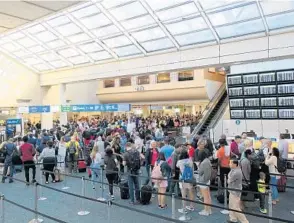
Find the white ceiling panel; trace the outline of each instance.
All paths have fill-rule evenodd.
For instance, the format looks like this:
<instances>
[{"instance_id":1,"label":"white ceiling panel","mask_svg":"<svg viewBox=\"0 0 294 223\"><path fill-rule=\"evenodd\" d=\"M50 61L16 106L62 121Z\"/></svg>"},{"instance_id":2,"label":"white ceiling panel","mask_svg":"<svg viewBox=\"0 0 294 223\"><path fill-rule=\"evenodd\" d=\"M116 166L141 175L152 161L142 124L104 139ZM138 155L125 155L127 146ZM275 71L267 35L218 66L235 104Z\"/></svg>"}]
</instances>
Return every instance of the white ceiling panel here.
<instances>
[{"instance_id":1,"label":"white ceiling panel","mask_svg":"<svg viewBox=\"0 0 294 223\"><path fill-rule=\"evenodd\" d=\"M34 35L34 37L35 37L39 40L43 42L49 42L57 39L57 36L53 34L54 33L47 31L43 31L45 32L41 32Z\"/></svg>"},{"instance_id":2,"label":"white ceiling panel","mask_svg":"<svg viewBox=\"0 0 294 223\"><path fill-rule=\"evenodd\" d=\"M146 1L154 11L166 8L173 7L177 5L179 5L189 2L191 2L191 0L159 0L161 1L155 0L146 0Z\"/></svg>"},{"instance_id":3,"label":"white ceiling panel","mask_svg":"<svg viewBox=\"0 0 294 223\"><path fill-rule=\"evenodd\" d=\"M39 57L46 61L55 61L57 59L55 54L50 52L48 52L46 53L38 55L41 56Z\"/></svg>"},{"instance_id":4,"label":"white ceiling panel","mask_svg":"<svg viewBox=\"0 0 294 223\"><path fill-rule=\"evenodd\" d=\"M87 57L83 56L78 56L74 57L71 57L67 59L72 63L76 65L82 64L89 63L89 59Z\"/></svg>"},{"instance_id":5,"label":"white ceiling panel","mask_svg":"<svg viewBox=\"0 0 294 223\"><path fill-rule=\"evenodd\" d=\"M131 45L133 43L125 36L117 36L119 37L111 38L103 40L104 43L111 48L123 46L127 45Z\"/></svg>"},{"instance_id":6,"label":"white ceiling panel","mask_svg":"<svg viewBox=\"0 0 294 223\"><path fill-rule=\"evenodd\" d=\"M21 48L15 44L11 42L1 45L2 48L10 52L12 52L17 51Z\"/></svg>"},{"instance_id":7,"label":"white ceiling panel","mask_svg":"<svg viewBox=\"0 0 294 223\"><path fill-rule=\"evenodd\" d=\"M70 23L70 19L68 17L64 16L60 16L50 19L48 19L47 23L51 26L53 27L60 26L65 24Z\"/></svg>"},{"instance_id":8,"label":"white ceiling panel","mask_svg":"<svg viewBox=\"0 0 294 223\"><path fill-rule=\"evenodd\" d=\"M110 59L113 57L106 51L101 51L99 52L87 54L94 60L96 61Z\"/></svg>"},{"instance_id":9,"label":"white ceiling panel","mask_svg":"<svg viewBox=\"0 0 294 223\"><path fill-rule=\"evenodd\" d=\"M78 46L82 51L86 53L90 53L103 50L103 48L96 43L94 42L90 42L92 43L89 43Z\"/></svg>"},{"instance_id":10,"label":"white ceiling panel","mask_svg":"<svg viewBox=\"0 0 294 223\"><path fill-rule=\"evenodd\" d=\"M137 32L131 33L131 34L136 40L140 42L156 39L158 39L166 36L165 34L160 27L156 27L154 28L145 30Z\"/></svg>"},{"instance_id":11,"label":"white ceiling panel","mask_svg":"<svg viewBox=\"0 0 294 223\"><path fill-rule=\"evenodd\" d=\"M149 25L156 24L156 23L152 16L150 15L145 15L147 16L142 16L134 19L123 21L121 23L124 28L128 30L137 28Z\"/></svg>"},{"instance_id":12,"label":"white ceiling panel","mask_svg":"<svg viewBox=\"0 0 294 223\"><path fill-rule=\"evenodd\" d=\"M33 47L28 48L29 51L33 53L38 53L46 51L46 49L42 46L38 45Z\"/></svg>"},{"instance_id":13,"label":"white ceiling panel","mask_svg":"<svg viewBox=\"0 0 294 223\"><path fill-rule=\"evenodd\" d=\"M89 5L91 6L87 6L78 10L71 12L71 14L75 17L79 19L85 17L96 14L98 14L100 11L97 7L96 5Z\"/></svg>"},{"instance_id":14,"label":"white ceiling panel","mask_svg":"<svg viewBox=\"0 0 294 223\"><path fill-rule=\"evenodd\" d=\"M194 31L208 28L206 23L205 22L202 17L197 17L197 18L186 20L180 22L168 24L166 26L170 33L174 35L184 33L190 32Z\"/></svg>"},{"instance_id":15,"label":"white ceiling panel","mask_svg":"<svg viewBox=\"0 0 294 223\"><path fill-rule=\"evenodd\" d=\"M169 39L165 38L167 39L163 39L151 41L142 43L142 45L146 50L148 52L158 51L160 50L169 49L175 47L172 42Z\"/></svg>"},{"instance_id":16,"label":"white ceiling panel","mask_svg":"<svg viewBox=\"0 0 294 223\"><path fill-rule=\"evenodd\" d=\"M109 25L111 26L107 26L96 29L91 30L92 33L99 38L103 37L108 36L114 35L120 33L120 30L114 25Z\"/></svg>"},{"instance_id":17,"label":"white ceiling panel","mask_svg":"<svg viewBox=\"0 0 294 223\"><path fill-rule=\"evenodd\" d=\"M141 15L146 14L147 14L147 12L145 8L144 8L140 2L132 2L134 3L127 4L123 6L115 8L111 10L110 11L110 12L118 21L127 19Z\"/></svg>"},{"instance_id":18,"label":"white ceiling panel","mask_svg":"<svg viewBox=\"0 0 294 223\"><path fill-rule=\"evenodd\" d=\"M46 43L47 46L53 49L54 49L65 46L66 45L64 41L58 39L58 40L53 41Z\"/></svg>"},{"instance_id":19,"label":"white ceiling panel","mask_svg":"<svg viewBox=\"0 0 294 223\"><path fill-rule=\"evenodd\" d=\"M27 31L32 34L38 33L46 30L46 28L40 24L39 24L32 26L26 29L26 31Z\"/></svg>"},{"instance_id":20,"label":"white ceiling panel","mask_svg":"<svg viewBox=\"0 0 294 223\"><path fill-rule=\"evenodd\" d=\"M67 37L68 40L73 43L78 43L92 39L88 36L88 35L84 33L81 33L79 34Z\"/></svg>"},{"instance_id":21,"label":"white ceiling panel","mask_svg":"<svg viewBox=\"0 0 294 223\"><path fill-rule=\"evenodd\" d=\"M59 49L58 53L63 56L66 57L66 58L75 56L79 55L79 52L73 48L68 48L60 50Z\"/></svg>"},{"instance_id":22,"label":"white ceiling panel","mask_svg":"<svg viewBox=\"0 0 294 223\"><path fill-rule=\"evenodd\" d=\"M67 66L69 65L65 62L61 60L57 60L53 61L50 61L50 63L53 67L58 68L62 68Z\"/></svg>"},{"instance_id":23,"label":"white ceiling panel","mask_svg":"<svg viewBox=\"0 0 294 223\"><path fill-rule=\"evenodd\" d=\"M176 36L175 38L177 41L181 46L185 46L195 44L203 43L207 42L216 41L214 36L211 31L212 30L203 30L205 31L200 31L192 33Z\"/></svg>"},{"instance_id":24,"label":"white ceiling panel","mask_svg":"<svg viewBox=\"0 0 294 223\"><path fill-rule=\"evenodd\" d=\"M15 42L17 42L23 46L23 47L27 48L37 45L37 43L35 41L28 37L26 37L21 39L20 39Z\"/></svg>"},{"instance_id":25,"label":"white ceiling panel","mask_svg":"<svg viewBox=\"0 0 294 223\"><path fill-rule=\"evenodd\" d=\"M24 63L31 65L33 65L42 63L43 62L39 59L34 57L25 57L27 58L23 58Z\"/></svg>"},{"instance_id":26,"label":"white ceiling panel","mask_svg":"<svg viewBox=\"0 0 294 223\"><path fill-rule=\"evenodd\" d=\"M73 23L70 23L68 24L56 27L55 28L60 34L66 37L67 36L73 35L79 33L83 31L77 26L77 25Z\"/></svg>"},{"instance_id":27,"label":"white ceiling panel","mask_svg":"<svg viewBox=\"0 0 294 223\"><path fill-rule=\"evenodd\" d=\"M92 29L111 24L111 22L104 14L100 13L100 14L89 17L82 19L81 18L81 23L87 27L88 29Z\"/></svg>"},{"instance_id":28,"label":"white ceiling panel","mask_svg":"<svg viewBox=\"0 0 294 223\"><path fill-rule=\"evenodd\" d=\"M135 2L135 0L104 0L103 2L102 0L102 5L106 8L108 9L111 8L121 5L130 3L131 2Z\"/></svg>"},{"instance_id":29,"label":"white ceiling panel","mask_svg":"<svg viewBox=\"0 0 294 223\"><path fill-rule=\"evenodd\" d=\"M31 53L29 52L24 50L20 50L12 53L14 54L14 55L18 57L24 57L29 55Z\"/></svg>"},{"instance_id":30,"label":"white ceiling panel","mask_svg":"<svg viewBox=\"0 0 294 223\"><path fill-rule=\"evenodd\" d=\"M127 46L113 49L116 54L120 57L130 56L139 54L143 54L142 53L135 45L130 45L132 46Z\"/></svg>"},{"instance_id":31,"label":"white ceiling panel","mask_svg":"<svg viewBox=\"0 0 294 223\"><path fill-rule=\"evenodd\" d=\"M50 67L48 65L41 63L43 64L37 64L33 65L34 68L40 71L45 71L50 70Z\"/></svg>"}]
</instances>

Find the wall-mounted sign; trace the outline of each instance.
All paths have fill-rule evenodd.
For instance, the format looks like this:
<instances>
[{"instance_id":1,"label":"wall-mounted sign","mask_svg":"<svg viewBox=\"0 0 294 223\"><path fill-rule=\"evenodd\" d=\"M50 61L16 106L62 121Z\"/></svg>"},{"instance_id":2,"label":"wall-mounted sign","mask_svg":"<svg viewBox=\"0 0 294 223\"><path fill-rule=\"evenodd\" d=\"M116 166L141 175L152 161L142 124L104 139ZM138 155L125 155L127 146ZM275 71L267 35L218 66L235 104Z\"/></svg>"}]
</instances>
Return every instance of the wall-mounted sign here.
<instances>
[{"instance_id":1,"label":"wall-mounted sign","mask_svg":"<svg viewBox=\"0 0 294 223\"><path fill-rule=\"evenodd\" d=\"M60 112L61 109L60 106L54 105L55 106L50 106L50 111L53 113Z\"/></svg>"},{"instance_id":2,"label":"wall-mounted sign","mask_svg":"<svg viewBox=\"0 0 294 223\"><path fill-rule=\"evenodd\" d=\"M50 106L29 106L29 113L49 113L50 111Z\"/></svg>"},{"instance_id":3,"label":"wall-mounted sign","mask_svg":"<svg viewBox=\"0 0 294 223\"><path fill-rule=\"evenodd\" d=\"M18 113L22 114L26 114L29 113L29 107L27 106L21 106L23 107L18 107Z\"/></svg>"},{"instance_id":4,"label":"wall-mounted sign","mask_svg":"<svg viewBox=\"0 0 294 223\"><path fill-rule=\"evenodd\" d=\"M71 112L71 106L69 105L61 105L60 108L61 112Z\"/></svg>"},{"instance_id":5,"label":"wall-mounted sign","mask_svg":"<svg viewBox=\"0 0 294 223\"><path fill-rule=\"evenodd\" d=\"M150 108L150 110L163 110L163 106L151 105Z\"/></svg>"},{"instance_id":6,"label":"wall-mounted sign","mask_svg":"<svg viewBox=\"0 0 294 223\"><path fill-rule=\"evenodd\" d=\"M135 89L135 91L144 91L144 86L136 86Z\"/></svg>"},{"instance_id":7,"label":"wall-mounted sign","mask_svg":"<svg viewBox=\"0 0 294 223\"><path fill-rule=\"evenodd\" d=\"M7 119L6 122L7 125L20 125L22 123L21 119Z\"/></svg>"},{"instance_id":8,"label":"wall-mounted sign","mask_svg":"<svg viewBox=\"0 0 294 223\"><path fill-rule=\"evenodd\" d=\"M70 110L73 112L111 112L126 111L130 111L130 104L89 104L87 105L72 105L70 106Z\"/></svg>"}]
</instances>

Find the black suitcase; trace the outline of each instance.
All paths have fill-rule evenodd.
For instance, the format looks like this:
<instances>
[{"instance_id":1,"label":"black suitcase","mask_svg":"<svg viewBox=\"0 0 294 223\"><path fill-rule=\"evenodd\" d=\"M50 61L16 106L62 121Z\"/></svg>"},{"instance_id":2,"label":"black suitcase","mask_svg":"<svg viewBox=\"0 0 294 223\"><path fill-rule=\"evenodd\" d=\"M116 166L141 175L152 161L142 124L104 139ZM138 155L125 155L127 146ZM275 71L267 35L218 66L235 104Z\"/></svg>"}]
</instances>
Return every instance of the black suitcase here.
<instances>
[{"instance_id":1,"label":"black suitcase","mask_svg":"<svg viewBox=\"0 0 294 223\"><path fill-rule=\"evenodd\" d=\"M145 205L150 203L150 202L152 195L152 187L149 185L144 185L143 187L142 185L141 192L141 204Z\"/></svg>"},{"instance_id":2,"label":"black suitcase","mask_svg":"<svg viewBox=\"0 0 294 223\"><path fill-rule=\"evenodd\" d=\"M119 183L120 191L121 199L129 199L129 190L128 183L127 181L123 181Z\"/></svg>"}]
</instances>

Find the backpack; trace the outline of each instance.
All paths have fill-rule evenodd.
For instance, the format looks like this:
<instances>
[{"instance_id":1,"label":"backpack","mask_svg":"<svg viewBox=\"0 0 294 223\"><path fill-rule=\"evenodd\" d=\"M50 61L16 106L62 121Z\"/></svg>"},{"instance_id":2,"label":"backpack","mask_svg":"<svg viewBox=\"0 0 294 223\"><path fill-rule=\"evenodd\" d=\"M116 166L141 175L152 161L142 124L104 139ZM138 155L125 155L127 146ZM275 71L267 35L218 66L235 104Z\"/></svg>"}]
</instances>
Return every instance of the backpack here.
<instances>
[{"instance_id":1,"label":"backpack","mask_svg":"<svg viewBox=\"0 0 294 223\"><path fill-rule=\"evenodd\" d=\"M257 154L258 158L259 156L259 161L262 162L266 161L265 160L265 157L263 151L265 149L261 148L260 148Z\"/></svg>"},{"instance_id":2,"label":"backpack","mask_svg":"<svg viewBox=\"0 0 294 223\"><path fill-rule=\"evenodd\" d=\"M129 163L128 167L131 172L132 173L136 173L141 167L140 157L140 153L137 150L133 149L129 151L128 150L129 156Z\"/></svg>"},{"instance_id":3,"label":"backpack","mask_svg":"<svg viewBox=\"0 0 294 223\"><path fill-rule=\"evenodd\" d=\"M277 161L277 167L275 167L278 171L280 173L285 173L286 171L286 162L280 158L278 158Z\"/></svg>"},{"instance_id":4,"label":"backpack","mask_svg":"<svg viewBox=\"0 0 294 223\"><path fill-rule=\"evenodd\" d=\"M74 155L76 152L76 146L75 142L70 142L69 149L68 150L70 155Z\"/></svg>"},{"instance_id":5,"label":"backpack","mask_svg":"<svg viewBox=\"0 0 294 223\"><path fill-rule=\"evenodd\" d=\"M160 169L163 177L170 177L171 173L171 168L169 164L167 164L169 163L165 161L160 165Z\"/></svg>"},{"instance_id":6,"label":"backpack","mask_svg":"<svg viewBox=\"0 0 294 223\"><path fill-rule=\"evenodd\" d=\"M187 161L184 165L184 168L182 173L180 177L180 180L185 181L192 181L193 179L193 170L191 166L190 166L188 162Z\"/></svg>"},{"instance_id":7,"label":"backpack","mask_svg":"<svg viewBox=\"0 0 294 223\"><path fill-rule=\"evenodd\" d=\"M251 159L251 167L254 169L260 169L260 158L257 154L253 153L252 152Z\"/></svg>"},{"instance_id":8,"label":"backpack","mask_svg":"<svg viewBox=\"0 0 294 223\"><path fill-rule=\"evenodd\" d=\"M151 174L152 182L155 183L155 184L160 182L163 177L161 169L161 165L156 165L153 169Z\"/></svg>"}]
</instances>

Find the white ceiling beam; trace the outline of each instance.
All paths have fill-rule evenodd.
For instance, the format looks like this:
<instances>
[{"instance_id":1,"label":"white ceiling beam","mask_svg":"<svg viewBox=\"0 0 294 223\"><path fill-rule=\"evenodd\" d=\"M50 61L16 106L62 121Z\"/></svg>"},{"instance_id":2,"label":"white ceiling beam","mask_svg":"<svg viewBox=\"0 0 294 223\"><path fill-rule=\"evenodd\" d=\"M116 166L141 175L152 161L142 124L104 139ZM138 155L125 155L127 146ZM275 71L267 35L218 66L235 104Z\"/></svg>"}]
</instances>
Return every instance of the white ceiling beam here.
<instances>
[{"instance_id":1,"label":"white ceiling beam","mask_svg":"<svg viewBox=\"0 0 294 223\"><path fill-rule=\"evenodd\" d=\"M269 37L269 28L265 18L264 13L259 0L256 0L256 4L258 8L258 10L259 12L264 25L267 37L268 35Z\"/></svg>"},{"instance_id":2,"label":"white ceiling beam","mask_svg":"<svg viewBox=\"0 0 294 223\"><path fill-rule=\"evenodd\" d=\"M88 29L78 20L68 12L65 14L64 15L66 16L75 24L87 34L92 38L94 42L95 42L99 45L106 51L116 59L118 59L118 57L114 51L113 51L100 40Z\"/></svg>"},{"instance_id":3,"label":"white ceiling beam","mask_svg":"<svg viewBox=\"0 0 294 223\"><path fill-rule=\"evenodd\" d=\"M179 51L180 47L180 45L178 44L176 40L170 33L167 29L162 23L159 19L155 14L151 8L146 2L145 0L140 0L140 1L143 6L153 18L161 29L170 40L176 47Z\"/></svg>"},{"instance_id":4,"label":"white ceiling beam","mask_svg":"<svg viewBox=\"0 0 294 223\"><path fill-rule=\"evenodd\" d=\"M21 32L32 39L46 49L50 52L52 53L58 58L69 65L69 66L73 67L73 64L67 60L61 55L56 52L52 49L47 46L46 43L44 43L40 41L31 34L25 30L21 30L20 32ZM42 58L37 55L35 55L39 58ZM41 54L45 52L40 52ZM47 28L46 29L48 32ZM46 62L49 63L51 62Z\"/></svg>"},{"instance_id":5,"label":"white ceiling beam","mask_svg":"<svg viewBox=\"0 0 294 223\"><path fill-rule=\"evenodd\" d=\"M145 55L147 55L147 51L136 41L134 37L132 37L122 25L114 18L108 10L106 10L102 4L98 2L96 5L101 12L111 21L112 21L115 26L120 29L120 30L139 50Z\"/></svg>"},{"instance_id":6,"label":"white ceiling beam","mask_svg":"<svg viewBox=\"0 0 294 223\"><path fill-rule=\"evenodd\" d=\"M194 2L196 6L202 17L213 34L218 44L220 43L220 39L215 29L211 23L209 19L198 0L194 0Z\"/></svg>"}]
</instances>

